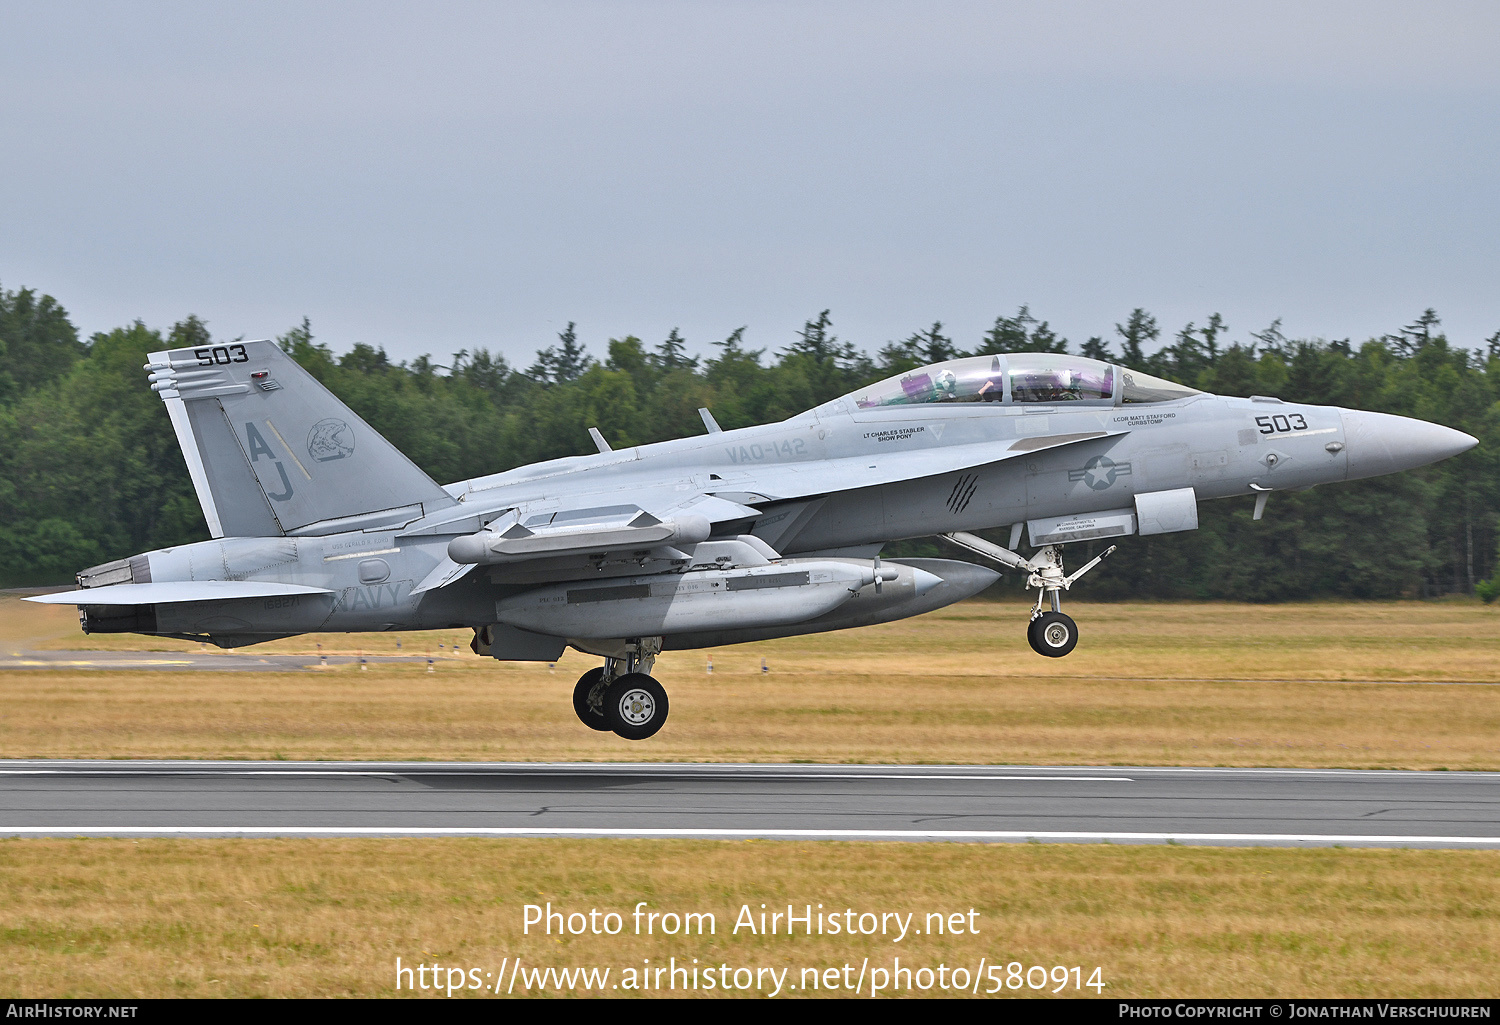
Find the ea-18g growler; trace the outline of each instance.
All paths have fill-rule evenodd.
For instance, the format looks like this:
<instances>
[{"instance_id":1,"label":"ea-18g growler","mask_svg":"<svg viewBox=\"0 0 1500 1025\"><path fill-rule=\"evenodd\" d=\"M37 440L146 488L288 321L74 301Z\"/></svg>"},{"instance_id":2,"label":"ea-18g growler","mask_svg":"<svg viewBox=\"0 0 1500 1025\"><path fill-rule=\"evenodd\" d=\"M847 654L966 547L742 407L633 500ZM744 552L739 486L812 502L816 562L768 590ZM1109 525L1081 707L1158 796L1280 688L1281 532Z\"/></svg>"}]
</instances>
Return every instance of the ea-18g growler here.
<instances>
[{"instance_id":1,"label":"ea-18g growler","mask_svg":"<svg viewBox=\"0 0 1500 1025\"><path fill-rule=\"evenodd\" d=\"M505 660L556 660L568 645L604 659L574 687L574 710L585 725L636 740L653 735L668 718L668 695L650 673L658 653L870 625L918 615L976 594L997 579L996 571L967 561L879 557L892 540L939 535L983 558L1025 574L1037 593L1027 632L1031 648L1043 656L1063 657L1077 644L1078 627L1062 610L1062 595L1114 548L1071 572L1063 568L1065 544L1196 529L1203 499L1253 497L1258 519L1271 492L1397 472L1465 452L1477 439L1443 426L1386 414L1208 394L1104 362L1064 355L1025 353L955 359L891 377L781 422L724 432L703 409L703 435L617 450L591 429L598 451L439 486L269 340L156 352L145 367L169 414L213 538L83 570L75 591L32 599L79 606L85 632L133 632L239 646L311 631L378 631L471 627L475 652ZM1009 526L1009 545L1000 548L971 532Z\"/></svg>"}]
</instances>

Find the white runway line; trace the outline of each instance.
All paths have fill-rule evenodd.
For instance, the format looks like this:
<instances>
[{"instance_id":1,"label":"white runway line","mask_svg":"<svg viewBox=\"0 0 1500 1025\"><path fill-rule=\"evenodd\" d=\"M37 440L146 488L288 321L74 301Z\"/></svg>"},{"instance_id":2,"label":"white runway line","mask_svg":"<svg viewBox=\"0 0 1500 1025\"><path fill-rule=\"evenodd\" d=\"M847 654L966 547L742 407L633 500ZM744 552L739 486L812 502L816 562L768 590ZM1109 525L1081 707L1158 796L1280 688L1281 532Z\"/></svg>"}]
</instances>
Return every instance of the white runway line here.
<instances>
[{"instance_id":1,"label":"white runway line","mask_svg":"<svg viewBox=\"0 0 1500 1025\"><path fill-rule=\"evenodd\" d=\"M978 781L1139 782L1138 776L1207 776L1334 777L1365 780L1388 779L1500 782L1500 772L1477 770L1412 770L1270 767L1146 766L925 766L875 765L860 767L831 764L824 766L779 763L449 762L300 762L270 763L263 761L224 761L132 760L93 761L0 759L0 776L305 776L336 777L441 776L509 777L565 775L604 778L626 775L672 779L717 780L858 779Z\"/></svg>"},{"instance_id":2,"label":"white runway line","mask_svg":"<svg viewBox=\"0 0 1500 1025\"><path fill-rule=\"evenodd\" d=\"M89 827L35 826L27 827L0 827L0 837L37 835L91 837L164 836L283 836L290 837L351 836L444 837L453 836L666 838L908 840L1099 840L1129 842L1229 843L1404 844L1465 844L1500 846L1500 837L1238 833L1054 831L795 829L632 828L624 827L355 827L194 826Z\"/></svg>"},{"instance_id":3,"label":"white runway line","mask_svg":"<svg viewBox=\"0 0 1500 1025\"><path fill-rule=\"evenodd\" d=\"M985 780L1134 781L1134 775L1154 774L1325 777L1500 780L1500 772L1477 770L1460 771L1271 767L1153 766L967 766L959 765L931 766L932 772L918 771L915 766L871 765L868 771L849 771L854 767L839 765L816 766L767 763L461 762L408 762L328 763L288 761L285 768L257 768L267 762L147 760L92 761L0 759L0 775L167 775L302 774L335 776L544 774L686 776L734 778L963 779ZM1084 775L1092 771L1116 771L1122 775ZM1007 771L1002 775L984 772L988 769Z\"/></svg>"}]
</instances>

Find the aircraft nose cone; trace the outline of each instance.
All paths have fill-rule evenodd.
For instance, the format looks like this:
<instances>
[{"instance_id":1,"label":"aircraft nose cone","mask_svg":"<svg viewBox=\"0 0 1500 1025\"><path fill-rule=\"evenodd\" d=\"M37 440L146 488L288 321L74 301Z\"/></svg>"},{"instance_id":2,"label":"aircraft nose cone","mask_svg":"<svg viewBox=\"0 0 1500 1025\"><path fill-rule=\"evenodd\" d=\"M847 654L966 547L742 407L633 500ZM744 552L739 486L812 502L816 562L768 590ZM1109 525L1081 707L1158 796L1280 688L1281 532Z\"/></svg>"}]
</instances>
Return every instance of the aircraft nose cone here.
<instances>
[{"instance_id":1,"label":"aircraft nose cone","mask_svg":"<svg viewBox=\"0 0 1500 1025\"><path fill-rule=\"evenodd\" d=\"M1348 466L1348 479L1365 478L1398 472L1442 460L1464 452L1478 444L1477 439L1465 433L1443 426L1407 417L1367 411L1343 410L1341 414L1344 427Z\"/></svg>"}]
</instances>

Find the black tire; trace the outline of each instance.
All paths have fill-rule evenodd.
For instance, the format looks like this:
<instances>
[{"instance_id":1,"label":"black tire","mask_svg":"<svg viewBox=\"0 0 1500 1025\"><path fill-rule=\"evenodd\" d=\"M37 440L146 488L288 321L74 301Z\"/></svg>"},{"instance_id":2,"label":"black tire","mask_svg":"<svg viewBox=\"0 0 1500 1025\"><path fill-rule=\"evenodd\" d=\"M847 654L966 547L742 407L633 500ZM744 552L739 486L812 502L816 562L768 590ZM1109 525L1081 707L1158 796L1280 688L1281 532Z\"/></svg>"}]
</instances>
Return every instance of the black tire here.
<instances>
[{"instance_id":1,"label":"black tire","mask_svg":"<svg viewBox=\"0 0 1500 1025\"><path fill-rule=\"evenodd\" d=\"M641 740L650 737L660 730L667 718L669 709L666 692L656 680L645 674L633 673L620 676L610 684L604 695L604 713L611 729L624 739Z\"/></svg>"},{"instance_id":2,"label":"black tire","mask_svg":"<svg viewBox=\"0 0 1500 1025\"><path fill-rule=\"evenodd\" d=\"M1062 657L1070 653L1076 646L1078 639L1078 630L1075 622L1068 616L1059 612L1047 611L1030 623L1027 635L1032 648L1039 654L1049 657Z\"/></svg>"},{"instance_id":3,"label":"black tire","mask_svg":"<svg viewBox=\"0 0 1500 1025\"><path fill-rule=\"evenodd\" d=\"M595 695L596 706L601 711L595 711L590 705L590 692L603 683L604 671L601 666L590 670L581 677L575 687L573 695L574 710L581 722L593 730L608 731L612 729L603 713L602 694Z\"/></svg>"}]
</instances>

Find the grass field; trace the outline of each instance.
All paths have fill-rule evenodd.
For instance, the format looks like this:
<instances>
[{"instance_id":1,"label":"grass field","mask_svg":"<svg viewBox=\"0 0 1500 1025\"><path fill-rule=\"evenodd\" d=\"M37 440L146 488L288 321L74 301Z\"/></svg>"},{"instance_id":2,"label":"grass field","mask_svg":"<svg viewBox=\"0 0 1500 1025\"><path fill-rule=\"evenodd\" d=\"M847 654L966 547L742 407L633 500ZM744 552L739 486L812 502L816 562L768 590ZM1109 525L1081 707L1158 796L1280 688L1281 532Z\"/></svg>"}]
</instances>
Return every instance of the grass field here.
<instances>
[{"instance_id":1,"label":"grass field","mask_svg":"<svg viewBox=\"0 0 1500 1025\"><path fill-rule=\"evenodd\" d=\"M1046 660L1032 653L1023 638L1028 606L1025 602L970 601L909 620L874 627L663 656L660 666L696 672L711 655L718 670L758 670L760 656L773 659L779 671L830 671L921 676L932 674L1001 678L1256 679L1478 681L1500 683L1500 607L1459 599L1443 601L1289 603L1277 605L1218 603L1068 603L1081 628L1081 646L1063 660ZM127 634L81 634L73 607L41 606L0 595L0 642L14 648L184 651L201 650L199 643ZM455 644L468 658L468 630L381 634L311 634L243 649L249 652L311 652L397 654L450 654Z\"/></svg>"},{"instance_id":2,"label":"grass field","mask_svg":"<svg viewBox=\"0 0 1500 1025\"><path fill-rule=\"evenodd\" d=\"M0 990L38 996L393 995L396 962L496 971L507 957L533 968L610 968L613 974L670 959L775 971L867 967L1005 964L1100 967L1106 996L1497 996L1500 954L1500 851L1316 850L1060 845L850 844L571 840L24 840L0 841ZM667 729L641 745L581 728L567 704L574 678L595 661L570 653L556 668L475 658L459 632L400 636L402 654L433 652L435 673L420 663L273 674L77 670L0 672L0 756L938 762L1500 768L1500 687L1453 682L1500 683L1496 609L1456 602L1271 606L1156 604L1075 605L1085 644L1057 663L1031 654L1020 635L1025 607L969 602L908 623L708 652L668 653L657 665L674 703ZM727 936L740 905L760 903L905 913L978 911L979 935L888 938ZM720 931L712 937L522 936L523 904L629 913L639 899L657 910L714 912ZM0 598L0 648L195 649L196 644L78 633L72 610L49 609ZM397 635L306 637L257 650L395 653Z\"/></svg>"},{"instance_id":3,"label":"grass field","mask_svg":"<svg viewBox=\"0 0 1500 1025\"><path fill-rule=\"evenodd\" d=\"M1497 996L1500 984L1500 852L1246 849L1017 845L477 840L36 840L0 842L0 990L13 994L69 996L374 996L395 994L395 962L492 971L518 956L526 967L609 967L616 982L623 968L689 962L791 971L784 978L796 985L803 967L890 967L896 955L909 968L1007 964L1100 968L1106 997ZM977 935L772 937L730 932L743 904L758 916L761 904L906 914L919 929L929 913L976 912ZM618 937L522 935L523 904L549 902L563 911L618 911L625 927ZM655 911L714 912L717 933L700 937L631 936L630 912L639 899Z\"/></svg>"},{"instance_id":4,"label":"grass field","mask_svg":"<svg viewBox=\"0 0 1500 1025\"><path fill-rule=\"evenodd\" d=\"M637 744L579 727L568 706L572 683L595 659L569 652L558 665L495 662L466 652L463 633L310 636L248 650L380 651L436 655L435 673L416 663L276 674L67 671L0 671L0 757L182 757L186 758L800 761L1311 766L1500 769L1500 686L1402 684L1398 681L1500 681L1500 610L1471 602L1341 603L1264 606L1217 604L1073 605L1085 638L1076 653L1056 662L1034 655L1020 636L1025 607L973 601L894 625L702 652L667 653L656 668L672 698L672 720L657 738ZM83 636L72 612L0 598L0 640L11 650L96 645L179 650L197 645L119 635Z\"/></svg>"}]
</instances>

